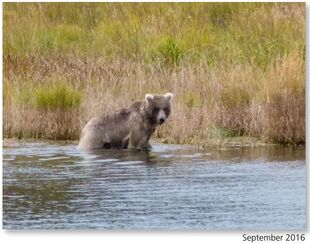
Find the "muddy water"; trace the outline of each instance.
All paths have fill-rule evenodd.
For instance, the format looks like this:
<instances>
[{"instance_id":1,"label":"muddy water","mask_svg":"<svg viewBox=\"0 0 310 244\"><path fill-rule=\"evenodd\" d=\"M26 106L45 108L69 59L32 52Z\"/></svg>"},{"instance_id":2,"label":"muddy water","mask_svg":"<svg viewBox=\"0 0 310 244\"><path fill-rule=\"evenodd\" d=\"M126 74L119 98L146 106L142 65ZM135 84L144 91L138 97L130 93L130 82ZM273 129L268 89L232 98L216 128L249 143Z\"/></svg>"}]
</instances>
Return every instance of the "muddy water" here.
<instances>
[{"instance_id":1,"label":"muddy water","mask_svg":"<svg viewBox=\"0 0 310 244\"><path fill-rule=\"evenodd\" d=\"M17 148L3 148L3 225L4 229L51 229L58 228L73 229L183 229L226 230L244 229L250 230L301 229L306 228L306 169L304 149L265 147L253 149L229 149L218 151L200 151L186 147L171 145L155 145L151 152L112 151L80 152L75 145L62 145L42 143L29 143Z\"/></svg>"}]
</instances>

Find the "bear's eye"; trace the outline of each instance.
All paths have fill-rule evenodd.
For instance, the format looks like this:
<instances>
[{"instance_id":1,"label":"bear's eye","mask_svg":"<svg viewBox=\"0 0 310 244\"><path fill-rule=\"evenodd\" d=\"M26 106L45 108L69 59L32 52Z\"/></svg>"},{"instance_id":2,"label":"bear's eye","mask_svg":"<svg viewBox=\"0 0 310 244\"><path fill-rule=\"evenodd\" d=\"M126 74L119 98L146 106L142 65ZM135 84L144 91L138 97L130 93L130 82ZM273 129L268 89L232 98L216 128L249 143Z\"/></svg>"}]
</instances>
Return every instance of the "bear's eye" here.
<instances>
[{"instance_id":1,"label":"bear's eye","mask_svg":"<svg viewBox=\"0 0 310 244\"><path fill-rule=\"evenodd\" d=\"M169 107L168 109L167 107L163 109L166 114L169 113Z\"/></svg>"},{"instance_id":2,"label":"bear's eye","mask_svg":"<svg viewBox=\"0 0 310 244\"><path fill-rule=\"evenodd\" d=\"M155 107L156 108L153 108L152 112L155 113L159 112L159 108Z\"/></svg>"}]
</instances>

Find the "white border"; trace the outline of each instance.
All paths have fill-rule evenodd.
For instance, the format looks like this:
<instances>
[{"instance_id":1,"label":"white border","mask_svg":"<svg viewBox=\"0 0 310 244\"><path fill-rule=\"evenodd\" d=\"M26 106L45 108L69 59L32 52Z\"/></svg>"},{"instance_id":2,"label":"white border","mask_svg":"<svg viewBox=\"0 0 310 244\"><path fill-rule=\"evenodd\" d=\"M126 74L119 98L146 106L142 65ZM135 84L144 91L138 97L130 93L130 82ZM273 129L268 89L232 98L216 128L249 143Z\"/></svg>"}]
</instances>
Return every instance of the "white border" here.
<instances>
[{"instance_id":1,"label":"white border","mask_svg":"<svg viewBox=\"0 0 310 244\"><path fill-rule=\"evenodd\" d=\"M10 243L35 244L49 243L53 244L58 243L99 243L133 243L137 244L142 243L196 243L233 243L250 243L248 242L243 242L242 234L268 234L272 233L276 235L283 235L286 233L306 233L306 240L309 241L310 237L308 233L309 225L309 219L308 208L307 211L307 231L270 231L266 232L252 231L249 232L244 230L240 231L155 231L99 231L82 231L78 230L74 231L61 230L57 231L12 231L2 230L2 199L0 206L1 216L1 228L0 235L1 243L10 244ZM307 80L306 91L309 95L309 85L308 81L309 73L309 64L308 60L309 54L309 50L308 43L309 39L308 35L309 31L309 16L308 3L306 4L307 14L307 45L306 56ZM2 66L2 43L3 31L1 27L1 52L1 68ZM3 6L1 1L1 7L0 22L2 27ZM306 106L307 129L308 127L308 123L309 107ZM306 143L306 159L308 158L309 152L309 145ZM1 94L0 105L1 103L1 122L3 117L2 110L3 103ZM0 170L1 176L1 187L0 192L2 198L2 166ZM64 1L48 1L51 2L86 2L84 1ZM0 89L2 94L2 68L0 74L1 82ZM164 2L199 2L197 1L169 1ZM304 1L272 1L275 2L306 2ZM2 139L1 142L0 157L2 163ZM306 131L306 142L309 137L308 128ZM309 180L307 181L307 196L309 196L308 192L309 186ZM130 1L105 1L108 2L132 2ZM258 2L251 0L249 1L235 1L238 2ZM3 136L1 123L0 135ZM142 2L159 2L157 1L151 1L147 0ZM307 172L309 176L309 167L307 164ZM41 1L30 1L33 2L43 2ZM258 243L268 243L266 242L255 242ZM227 0L222 2L232 2ZM99 2L97 1L87 1L90 2ZM259 1L262 2L271 2L269 1ZM15 1L19 3L24 1ZM306 99L308 104L308 95ZM213 1L204 1L207 2L215 2ZM7 2L11 1L3 1ZM143 1L135 1L139 2Z\"/></svg>"}]
</instances>

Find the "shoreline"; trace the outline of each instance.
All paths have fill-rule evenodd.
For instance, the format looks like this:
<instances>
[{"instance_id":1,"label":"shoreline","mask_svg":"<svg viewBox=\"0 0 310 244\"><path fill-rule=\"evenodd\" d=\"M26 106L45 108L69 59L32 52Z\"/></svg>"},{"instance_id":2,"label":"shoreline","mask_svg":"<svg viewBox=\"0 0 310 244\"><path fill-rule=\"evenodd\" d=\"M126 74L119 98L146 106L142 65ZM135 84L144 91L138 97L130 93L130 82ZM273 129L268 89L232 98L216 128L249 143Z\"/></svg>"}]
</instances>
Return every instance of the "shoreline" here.
<instances>
[{"instance_id":1,"label":"shoreline","mask_svg":"<svg viewBox=\"0 0 310 244\"><path fill-rule=\"evenodd\" d=\"M192 147L199 150L204 150L212 148L212 149L231 148L246 148L269 147L295 147L293 148L304 147L305 149L305 144L301 145L293 144L282 144L268 143L264 141L254 137L240 136L242 137L232 137L220 139L206 139L202 141L196 143L182 144L174 143L165 139L157 139L151 140L151 144L165 144L182 145ZM22 147L23 144L28 143L43 143L58 144L62 146L67 145L78 145L78 140L61 140L41 139L25 138L21 139L17 138L4 138L3 141L2 148L9 148Z\"/></svg>"}]
</instances>

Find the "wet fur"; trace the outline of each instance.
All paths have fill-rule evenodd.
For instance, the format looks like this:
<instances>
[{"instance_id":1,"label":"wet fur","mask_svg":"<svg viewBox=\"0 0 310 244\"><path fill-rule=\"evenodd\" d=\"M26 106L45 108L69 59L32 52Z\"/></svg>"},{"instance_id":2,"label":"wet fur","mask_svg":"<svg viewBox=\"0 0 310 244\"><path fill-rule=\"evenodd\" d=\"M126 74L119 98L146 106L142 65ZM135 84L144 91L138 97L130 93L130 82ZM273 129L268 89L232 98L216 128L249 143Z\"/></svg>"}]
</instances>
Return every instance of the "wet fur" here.
<instances>
[{"instance_id":1,"label":"wet fur","mask_svg":"<svg viewBox=\"0 0 310 244\"><path fill-rule=\"evenodd\" d=\"M165 108L165 115L167 119L170 113L170 99L165 98L164 96L155 95L150 99L146 99L142 101L136 102L129 107L121 110L110 115L104 115L99 117L95 117L88 122L82 131L79 147L85 149L109 149L113 148L124 149L143 149L151 147L148 142L151 136L155 130L158 124L158 115L159 111L154 111L154 107Z\"/></svg>"}]
</instances>

